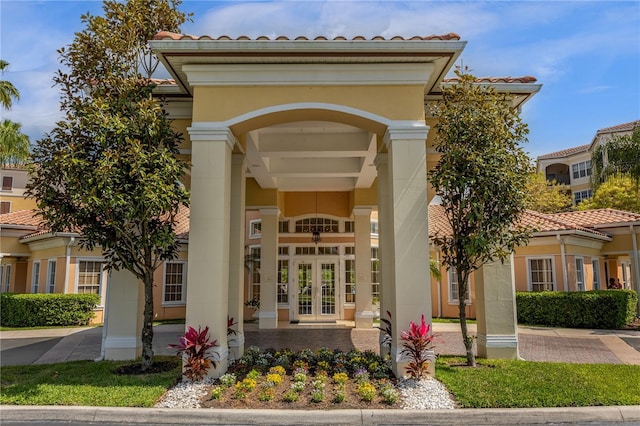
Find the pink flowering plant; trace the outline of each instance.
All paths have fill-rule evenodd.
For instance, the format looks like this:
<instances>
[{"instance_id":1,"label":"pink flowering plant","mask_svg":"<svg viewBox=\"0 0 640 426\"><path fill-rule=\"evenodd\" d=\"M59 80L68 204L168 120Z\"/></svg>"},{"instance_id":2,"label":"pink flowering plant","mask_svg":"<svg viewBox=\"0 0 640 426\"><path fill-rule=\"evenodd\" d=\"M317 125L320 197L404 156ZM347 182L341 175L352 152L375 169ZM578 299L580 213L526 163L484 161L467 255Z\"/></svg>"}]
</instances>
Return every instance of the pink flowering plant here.
<instances>
[{"instance_id":1,"label":"pink flowering plant","mask_svg":"<svg viewBox=\"0 0 640 426\"><path fill-rule=\"evenodd\" d=\"M209 330L208 326L203 330L199 327L197 331L189 325L184 335L179 337L179 344L171 344L167 347L176 349L178 355L186 356L184 374L188 379L194 382L202 380L206 375L209 368L216 367L216 363L207 352L211 348L217 346L217 340L210 341Z\"/></svg>"},{"instance_id":2,"label":"pink flowering plant","mask_svg":"<svg viewBox=\"0 0 640 426\"><path fill-rule=\"evenodd\" d=\"M430 351L433 349L433 340L434 336L431 332L431 325L425 323L424 315L422 315L420 326L410 320L410 329L403 331L401 335L402 347L401 354L409 359L409 363L406 367L407 372L413 379L420 379L426 376L428 371L429 362L433 360L433 356Z\"/></svg>"}]
</instances>

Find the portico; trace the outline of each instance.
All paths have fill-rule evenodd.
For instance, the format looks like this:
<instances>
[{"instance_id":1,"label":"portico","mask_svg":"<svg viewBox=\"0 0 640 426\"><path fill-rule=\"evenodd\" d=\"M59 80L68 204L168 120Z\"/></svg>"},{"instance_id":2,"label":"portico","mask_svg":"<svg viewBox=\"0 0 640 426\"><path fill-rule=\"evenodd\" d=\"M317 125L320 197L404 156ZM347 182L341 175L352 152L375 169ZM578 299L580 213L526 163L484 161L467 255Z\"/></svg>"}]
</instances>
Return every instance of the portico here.
<instances>
[{"instance_id":1,"label":"portico","mask_svg":"<svg viewBox=\"0 0 640 426\"><path fill-rule=\"evenodd\" d=\"M431 292L429 270L428 203L427 166L437 156L429 150L430 127L425 117L425 98L438 92L440 83L466 44L455 35L368 40L286 39L216 39L160 33L151 45L175 81L158 85L155 92L167 99L167 112L186 137L180 153L191 158L192 167L185 183L191 189L186 325L207 327L217 342L218 367L210 373L216 377L224 373L230 360L243 354L243 321L237 321L235 337L227 342L227 318L241 319L247 291L255 291L245 284L247 246L245 211L260 212L259 243L260 262L258 287L260 330L277 328L279 320L319 320L324 316L341 319L350 314L358 327L373 327L372 254L371 217L377 214L379 230L380 310L392 312L393 336L391 352L395 373L402 374L400 333L423 315L431 321ZM506 274L498 283L501 300L506 328L514 339L502 339L512 345L516 335L513 299L504 301L502 296L514 288L509 269L494 269ZM502 340L490 339L494 322L486 322L486 341L499 345ZM310 230L318 228L323 240L318 244L312 243ZM287 281L283 282L283 256L288 256ZM517 357L517 346L508 353L506 357ZM494 291L487 284L484 295Z\"/></svg>"}]
</instances>

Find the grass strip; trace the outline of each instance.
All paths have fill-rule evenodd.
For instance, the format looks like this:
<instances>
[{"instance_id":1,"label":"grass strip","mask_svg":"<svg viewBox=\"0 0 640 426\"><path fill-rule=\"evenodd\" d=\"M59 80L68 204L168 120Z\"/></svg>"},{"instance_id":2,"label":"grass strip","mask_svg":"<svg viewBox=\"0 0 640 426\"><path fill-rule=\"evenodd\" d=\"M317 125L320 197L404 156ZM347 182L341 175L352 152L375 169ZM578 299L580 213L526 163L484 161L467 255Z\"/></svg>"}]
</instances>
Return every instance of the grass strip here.
<instances>
[{"instance_id":1,"label":"grass strip","mask_svg":"<svg viewBox=\"0 0 640 426\"><path fill-rule=\"evenodd\" d=\"M178 357L155 357L156 361L175 360L175 369L165 372L135 375L122 375L115 372L118 367L131 363L131 361L103 361L99 362L85 361L77 361L64 363L20 366L3 366L1 374L0 404L27 405L69 405L92 406L133 407L152 407L167 389L176 383L182 372Z\"/></svg>"},{"instance_id":2,"label":"grass strip","mask_svg":"<svg viewBox=\"0 0 640 426\"><path fill-rule=\"evenodd\" d=\"M436 378L442 382L455 397L461 408L524 408L549 407L639 405L640 401L640 366L613 364L576 364L522 361L512 360L491 360L477 359L478 368L464 367L465 359L461 357L439 357L436 366Z\"/></svg>"}]
</instances>

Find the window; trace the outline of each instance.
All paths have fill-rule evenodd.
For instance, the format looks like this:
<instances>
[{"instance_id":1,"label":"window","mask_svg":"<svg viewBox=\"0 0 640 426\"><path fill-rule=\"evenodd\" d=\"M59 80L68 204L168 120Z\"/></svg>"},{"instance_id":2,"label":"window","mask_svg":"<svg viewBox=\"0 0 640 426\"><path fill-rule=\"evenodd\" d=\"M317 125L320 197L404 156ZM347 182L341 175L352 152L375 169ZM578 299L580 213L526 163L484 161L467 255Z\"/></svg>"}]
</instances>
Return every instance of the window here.
<instances>
[{"instance_id":1,"label":"window","mask_svg":"<svg viewBox=\"0 0 640 426\"><path fill-rule=\"evenodd\" d=\"M317 229L322 233L338 233L338 222L339 221L325 218L307 218L296 221L295 228L295 233L310 233Z\"/></svg>"},{"instance_id":2,"label":"window","mask_svg":"<svg viewBox=\"0 0 640 426\"><path fill-rule=\"evenodd\" d=\"M449 286L449 301L452 303L459 303L459 283L458 276L457 272L455 268L451 268L448 272ZM465 299L467 303L465 304L470 304L470 297L469 288L467 288L466 295Z\"/></svg>"},{"instance_id":3,"label":"window","mask_svg":"<svg viewBox=\"0 0 640 426\"><path fill-rule=\"evenodd\" d=\"M1 291L8 292L10 291L10 282L11 270L11 266L12 265L9 264L5 265L0 265L0 283Z\"/></svg>"},{"instance_id":4,"label":"window","mask_svg":"<svg viewBox=\"0 0 640 426\"><path fill-rule=\"evenodd\" d=\"M260 300L260 265L261 249L259 246L250 247L250 256L251 262L250 266L251 278L250 298Z\"/></svg>"},{"instance_id":5,"label":"window","mask_svg":"<svg viewBox=\"0 0 640 426\"><path fill-rule=\"evenodd\" d=\"M378 221L376 221L372 220L370 226L371 230L370 232L372 237L378 237L379 235Z\"/></svg>"},{"instance_id":6,"label":"window","mask_svg":"<svg viewBox=\"0 0 640 426\"><path fill-rule=\"evenodd\" d=\"M630 287L630 283L628 278L631 274L630 273L630 264L626 262L621 262L622 280L622 288L625 289L629 289Z\"/></svg>"},{"instance_id":7,"label":"window","mask_svg":"<svg viewBox=\"0 0 640 426\"><path fill-rule=\"evenodd\" d=\"M339 253L339 247L337 246L320 246L319 248L318 246L317 254L320 255L338 255Z\"/></svg>"},{"instance_id":8,"label":"window","mask_svg":"<svg viewBox=\"0 0 640 426\"><path fill-rule=\"evenodd\" d=\"M351 233L355 232L355 222L353 221L345 221L345 233Z\"/></svg>"},{"instance_id":9,"label":"window","mask_svg":"<svg viewBox=\"0 0 640 426\"><path fill-rule=\"evenodd\" d=\"M261 236L261 220L252 220L251 222L250 220L249 233L249 238L255 239L256 238L260 238Z\"/></svg>"},{"instance_id":10,"label":"window","mask_svg":"<svg viewBox=\"0 0 640 426\"><path fill-rule=\"evenodd\" d=\"M586 160L588 161L578 163L572 165L572 173L573 179L583 178L586 177L591 176L592 172L591 164L591 160Z\"/></svg>"},{"instance_id":11,"label":"window","mask_svg":"<svg viewBox=\"0 0 640 426\"><path fill-rule=\"evenodd\" d=\"M379 300L380 296L380 272L379 251L379 247L371 247L371 272L372 294L373 298Z\"/></svg>"},{"instance_id":12,"label":"window","mask_svg":"<svg viewBox=\"0 0 640 426\"><path fill-rule=\"evenodd\" d=\"M554 285L552 263L552 258L540 258L538 259L529 259L528 265L529 269L529 277L532 291L554 291Z\"/></svg>"},{"instance_id":13,"label":"window","mask_svg":"<svg viewBox=\"0 0 640 426\"><path fill-rule=\"evenodd\" d=\"M40 263L39 261L35 261L33 262L32 271L32 283L31 292L34 293L38 293L39 289L40 277Z\"/></svg>"},{"instance_id":14,"label":"window","mask_svg":"<svg viewBox=\"0 0 640 426\"><path fill-rule=\"evenodd\" d=\"M289 233L289 221L279 221L279 233Z\"/></svg>"},{"instance_id":15,"label":"window","mask_svg":"<svg viewBox=\"0 0 640 426\"><path fill-rule=\"evenodd\" d=\"M101 294L102 272L102 263L99 261L79 261L78 271L77 294Z\"/></svg>"},{"instance_id":16,"label":"window","mask_svg":"<svg viewBox=\"0 0 640 426\"><path fill-rule=\"evenodd\" d=\"M10 212L11 210L11 202L5 201L1 201L0 204L0 214L5 214Z\"/></svg>"},{"instance_id":17,"label":"window","mask_svg":"<svg viewBox=\"0 0 640 426\"><path fill-rule=\"evenodd\" d=\"M584 200L591 198L592 194L592 190L590 190L592 189L574 192L574 204L577 205Z\"/></svg>"},{"instance_id":18,"label":"window","mask_svg":"<svg viewBox=\"0 0 640 426\"><path fill-rule=\"evenodd\" d=\"M593 259L592 261L593 275L593 289L595 290L599 290L600 288L600 272L599 263L598 259Z\"/></svg>"},{"instance_id":19,"label":"window","mask_svg":"<svg viewBox=\"0 0 640 426\"><path fill-rule=\"evenodd\" d=\"M584 291L585 289L584 276L584 259L582 258L578 258L578 256L575 260L576 270L576 280L577 290L580 291Z\"/></svg>"},{"instance_id":20,"label":"window","mask_svg":"<svg viewBox=\"0 0 640 426\"><path fill-rule=\"evenodd\" d=\"M163 304L183 304L186 300L185 294L186 284L186 262L165 262L164 268L165 270L163 288Z\"/></svg>"},{"instance_id":21,"label":"window","mask_svg":"<svg viewBox=\"0 0 640 426\"><path fill-rule=\"evenodd\" d=\"M3 176L2 179L2 190L5 191L11 191L13 187L13 177L9 176Z\"/></svg>"},{"instance_id":22,"label":"window","mask_svg":"<svg viewBox=\"0 0 640 426\"><path fill-rule=\"evenodd\" d=\"M47 273L47 292L50 293L55 293L55 286L56 270L57 262L54 258L54 260L49 260L48 262Z\"/></svg>"},{"instance_id":23,"label":"window","mask_svg":"<svg viewBox=\"0 0 640 426\"><path fill-rule=\"evenodd\" d=\"M345 262L345 303L355 303L356 284L355 281L355 260L351 259L347 259Z\"/></svg>"},{"instance_id":24,"label":"window","mask_svg":"<svg viewBox=\"0 0 640 426\"><path fill-rule=\"evenodd\" d=\"M355 247L353 246L345 246L345 255L355 255Z\"/></svg>"},{"instance_id":25,"label":"window","mask_svg":"<svg viewBox=\"0 0 640 426\"><path fill-rule=\"evenodd\" d=\"M309 246L305 247L296 247L295 252L296 255L315 255L316 251L315 250L315 246Z\"/></svg>"},{"instance_id":26,"label":"window","mask_svg":"<svg viewBox=\"0 0 640 426\"><path fill-rule=\"evenodd\" d=\"M278 279L277 302L280 304L288 304L288 280L289 276L288 272L289 268L289 259L278 259Z\"/></svg>"}]
</instances>

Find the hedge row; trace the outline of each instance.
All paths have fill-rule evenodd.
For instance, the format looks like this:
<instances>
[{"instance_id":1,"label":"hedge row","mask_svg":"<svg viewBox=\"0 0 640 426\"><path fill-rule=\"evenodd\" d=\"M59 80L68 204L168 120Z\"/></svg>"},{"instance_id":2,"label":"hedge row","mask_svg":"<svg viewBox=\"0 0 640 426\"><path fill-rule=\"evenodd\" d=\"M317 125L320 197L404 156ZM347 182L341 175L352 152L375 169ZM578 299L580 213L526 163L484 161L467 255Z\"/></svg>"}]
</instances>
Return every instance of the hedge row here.
<instances>
[{"instance_id":1,"label":"hedge row","mask_svg":"<svg viewBox=\"0 0 640 426\"><path fill-rule=\"evenodd\" d=\"M597 291L575 292L516 292L516 299L518 323L534 325L540 325L569 328L618 329L632 322L636 315L638 296L634 290L599 290Z\"/></svg>"},{"instance_id":2,"label":"hedge row","mask_svg":"<svg viewBox=\"0 0 640 426\"><path fill-rule=\"evenodd\" d=\"M8 327L60 326L71 326L86 325L94 315L93 311L100 301L99 296L94 294L29 294L1 293L0 298L0 325Z\"/></svg>"}]
</instances>

